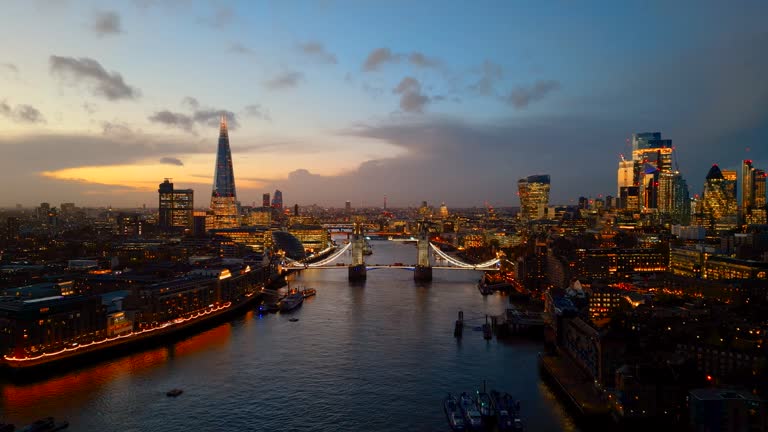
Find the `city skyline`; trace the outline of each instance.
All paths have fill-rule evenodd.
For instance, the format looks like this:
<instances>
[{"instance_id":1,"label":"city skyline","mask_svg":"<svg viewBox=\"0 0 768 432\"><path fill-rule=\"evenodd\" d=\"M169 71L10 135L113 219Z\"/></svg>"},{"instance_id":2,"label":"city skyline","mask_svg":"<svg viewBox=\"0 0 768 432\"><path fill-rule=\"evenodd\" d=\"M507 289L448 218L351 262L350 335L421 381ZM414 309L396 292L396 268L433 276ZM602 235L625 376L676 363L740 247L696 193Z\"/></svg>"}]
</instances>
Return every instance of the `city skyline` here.
<instances>
[{"instance_id":1,"label":"city skyline","mask_svg":"<svg viewBox=\"0 0 768 432\"><path fill-rule=\"evenodd\" d=\"M567 5L452 5L439 17L446 30L440 43L421 27L432 22L435 5L390 4L388 8L260 4L191 2L135 2L108 9L97 3L10 2L0 33L7 41L25 34L25 43L0 47L0 121L3 158L0 177L8 186L0 207L55 202L132 207L155 202L157 184L164 178L203 194L210 187L215 155L213 140L220 113L227 112L235 138L232 153L243 203L258 202L262 193L281 189L290 203L342 206L345 200L376 207L387 195L390 206L414 206L425 199L454 207L519 206L515 183L520 178L543 173L552 175L551 204L574 204L577 197L615 194L615 168L621 154L630 155L629 136L638 131L660 131L675 142L681 171L693 195L700 193L710 165L736 171L747 158L758 168L768 167L768 150L764 144L768 115L765 57L759 54L767 39L760 19L767 5L751 1L728 7L715 3L696 9L661 3L603 5L600 15ZM629 20L645 21L648 31L630 35L622 25ZM484 30L469 40L461 35L482 25ZM644 56L643 69L632 66ZM309 11L321 18L308 22Z\"/></svg>"}]
</instances>

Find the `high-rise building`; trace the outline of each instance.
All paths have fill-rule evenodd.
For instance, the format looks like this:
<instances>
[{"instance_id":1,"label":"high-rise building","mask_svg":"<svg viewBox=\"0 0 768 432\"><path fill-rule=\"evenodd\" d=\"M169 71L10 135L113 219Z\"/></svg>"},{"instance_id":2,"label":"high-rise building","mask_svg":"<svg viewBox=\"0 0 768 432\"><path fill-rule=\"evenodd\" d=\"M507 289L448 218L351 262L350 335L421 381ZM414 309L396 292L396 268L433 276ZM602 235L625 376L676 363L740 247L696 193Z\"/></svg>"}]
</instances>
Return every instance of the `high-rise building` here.
<instances>
[{"instance_id":1,"label":"high-rise building","mask_svg":"<svg viewBox=\"0 0 768 432\"><path fill-rule=\"evenodd\" d=\"M521 218L525 221L530 221L543 218L549 201L550 185L550 175L532 175L518 181L518 187L521 206Z\"/></svg>"},{"instance_id":2,"label":"high-rise building","mask_svg":"<svg viewBox=\"0 0 768 432\"><path fill-rule=\"evenodd\" d=\"M622 210L633 211L640 211L639 186L631 186L629 187L622 187L620 190L620 197L619 199Z\"/></svg>"},{"instance_id":3,"label":"high-rise building","mask_svg":"<svg viewBox=\"0 0 768 432\"><path fill-rule=\"evenodd\" d=\"M651 209L658 208L659 190L659 182L661 174L672 172L672 140L662 139L660 132L634 133L632 138L633 186L638 186L642 209Z\"/></svg>"},{"instance_id":4,"label":"high-rise building","mask_svg":"<svg viewBox=\"0 0 768 432\"><path fill-rule=\"evenodd\" d=\"M13 241L18 240L20 232L20 218L11 216L6 219L6 233L8 241Z\"/></svg>"},{"instance_id":5,"label":"high-rise building","mask_svg":"<svg viewBox=\"0 0 768 432\"><path fill-rule=\"evenodd\" d=\"M159 210L158 225L161 230L166 231L189 231L193 229L193 215L194 201L193 197L194 193L192 189L175 189L172 182L167 178L159 186L158 192L159 196Z\"/></svg>"},{"instance_id":6,"label":"high-rise building","mask_svg":"<svg viewBox=\"0 0 768 432\"><path fill-rule=\"evenodd\" d=\"M728 179L716 164L712 166L706 177L702 202L702 210L707 226L711 232L723 231L735 228L737 225L737 208L735 171L728 171Z\"/></svg>"},{"instance_id":7,"label":"high-rise building","mask_svg":"<svg viewBox=\"0 0 768 432\"><path fill-rule=\"evenodd\" d=\"M658 213L668 219L672 223L686 225L690 222L690 197L686 181L679 172L666 171L659 174L659 178L657 190L655 195Z\"/></svg>"},{"instance_id":8,"label":"high-rise building","mask_svg":"<svg viewBox=\"0 0 768 432\"><path fill-rule=\"evenodd\" d=\"M230 145L229 142L226 115L222 114L220 124L220 131L218 143L217 155L211 204L211 209L213 218L211 226L215 229L231 228L239 226L239 214L236 196L235 182Z\"/></svg>"},{"instance_id":9,"label":"high-rise building","mask_svg":"<svg viewBox=\"0 0 768 432\"><path fill-rule=\"evenodd\" d=\"M294 208L293 216L299 216L299 205L295 203Z\"/></svg>"},{"instance_id":10,"label":"high-rise building","mask_svg":"<svg viewBox=\"0 0 768 432\"><path fill-rule=\"evenodd\" d=\"M347 214L351 214L352 210L351 203L350 201L346 201L345 204L345 213Z\"/></svg>"},{"instance_id":11,"label":"high-rise building","mask_svg":"<svg viewBox=\"0 0 768 432\"><path fill-rule=\"evenodd\" d=\"M764 170L753 167L751 160L744 160L742 164L741 211L742 216L741 219L743 224L766 224L766 174Z\"/></svg>"},{"instance_id":12,"label":"high-rise building","mask_svg":"<svg viewBox=\"0 0 768 432\"><path fill-rule=\"evenodd\" d=\"M283 206L283 199L282 192L279 190L275 190L272 200L272 207L279 210L282 210Z\"/></svg>"},{"instance_id":13,"label":"high-rise building","mask_svg":"<svg viewBox=\"0 0 768 432\"><path fill-rule=\"evenodd\" d=\"M619 164L617 180L617 189L619 196L622 187L626 187L635 186L634 177L634 160L624 160L622 156L622 160L619 161Z\"/></svg>"},{"instance_id":14,"label":"high-rise building","mask_svg":"<svg viewBox=\"0 0 768 432\"><path fill-rule=\"evenodd\" d=\"M270 207L270 194L268 193L264 193L262 197L263 197L262 202L262 207Z\"/></svg>"}]
</instances>

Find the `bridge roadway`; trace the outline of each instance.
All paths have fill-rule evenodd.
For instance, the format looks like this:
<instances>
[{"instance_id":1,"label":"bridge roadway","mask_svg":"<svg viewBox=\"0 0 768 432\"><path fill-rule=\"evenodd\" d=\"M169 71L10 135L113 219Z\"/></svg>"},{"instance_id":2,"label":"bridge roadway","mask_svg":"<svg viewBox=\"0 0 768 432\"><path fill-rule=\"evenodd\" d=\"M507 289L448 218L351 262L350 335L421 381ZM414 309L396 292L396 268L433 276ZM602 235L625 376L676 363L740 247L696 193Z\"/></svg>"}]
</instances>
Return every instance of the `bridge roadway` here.
<instances>
[{"instance_id":1,"label":"bridge roadway","mask_svg":"<svg viewBox=\"0 0 768 432\"><path fill-rule=\"evenodd\" d=\"M487 271L499 271L498 268L475 267L471 268L467 267L447 266L432 266L431 269L450 270L464 270ZM390 268L412 270L416 269L414 265L366 265L366 269L371 269ZM301 270L304 269L346 269L349 267L346 265L332 265L311 267L313 266L302 267L298 266L289 268Z\"/></svg>"}]
</instances>

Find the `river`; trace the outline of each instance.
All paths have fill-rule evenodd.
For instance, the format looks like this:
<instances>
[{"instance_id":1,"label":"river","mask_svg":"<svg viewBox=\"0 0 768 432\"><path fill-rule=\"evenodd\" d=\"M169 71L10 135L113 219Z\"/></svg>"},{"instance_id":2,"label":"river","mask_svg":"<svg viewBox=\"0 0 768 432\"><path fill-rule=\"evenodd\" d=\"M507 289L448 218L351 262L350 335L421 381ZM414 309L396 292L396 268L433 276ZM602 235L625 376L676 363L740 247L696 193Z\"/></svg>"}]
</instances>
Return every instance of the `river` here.
<instances>
[{"instance_id":1,"label":"river","mask_svg":"<svg viewBox=\"0 0 768 432\"><path fill-rule=\"evenodd\" d=\"M441 401L447 392L475 391L483 385L512 393L521 403L523 419L529 431L576 430L573 420L537 373L536 356L542 343L523 340L509 342L485 341L472 327L482 324L485 314L500 314L508 303L501 295L481 296L475 286L480 274L473 271L434 270L434 281L423 285L414 284L412 271L397 268L369 270L365 285L348 284L346 268L306 271L294 277L289 284L317 288L317 294L292 313L259 315L251 311L219 326L177 342L92 365L37 382L21 384L0 381L0 419L21 426L46 415L68 420L72 431L232 431L255 430L290 431L448 431ZM369 264L415 263L416 249L413 244L373 241L374 254L365 258ZM470 326L458 342L453 336L453 322L461 309ZM165 391L179 387L185 392L177 398L166 397Z\"/></svg>"}]
</instances>

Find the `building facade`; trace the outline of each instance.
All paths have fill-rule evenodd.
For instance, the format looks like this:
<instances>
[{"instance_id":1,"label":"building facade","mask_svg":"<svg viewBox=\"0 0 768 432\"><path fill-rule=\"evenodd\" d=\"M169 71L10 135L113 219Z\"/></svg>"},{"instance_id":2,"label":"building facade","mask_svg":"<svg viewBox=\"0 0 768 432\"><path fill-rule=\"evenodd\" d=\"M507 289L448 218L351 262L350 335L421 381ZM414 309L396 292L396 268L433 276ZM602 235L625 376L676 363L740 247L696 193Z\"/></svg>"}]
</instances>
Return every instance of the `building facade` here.
<instances>
[{"instance_id":1,"label":"building facade","mask_svg":"<svg viewBox=\"0 0 768 432\"><path fill-rule=\"evenodd\" d=\"M159 196L159 211L158 224L160 229L164 231L190 231L193 227L194 193L192 189L176 189L167 177L159 186L158 192Z\"/></svg>"},{"instance_id":2,"label":"building facade","mask_svg":"<svg viewBox=\"0 0 768 432\"><path fill-rule=\"evenodd\" d=\"M533 175L518 181L519 196L521 204L521 218L526 221L530 221L543 218L544 214L544 210L547 206L549 201L550 185L550 175Z\"/></svg>"}]
</instances>

